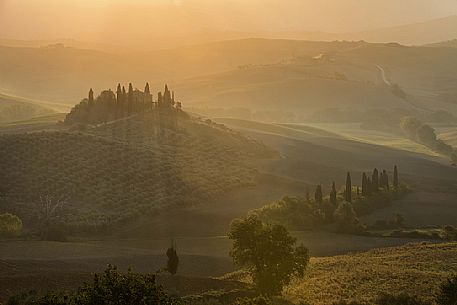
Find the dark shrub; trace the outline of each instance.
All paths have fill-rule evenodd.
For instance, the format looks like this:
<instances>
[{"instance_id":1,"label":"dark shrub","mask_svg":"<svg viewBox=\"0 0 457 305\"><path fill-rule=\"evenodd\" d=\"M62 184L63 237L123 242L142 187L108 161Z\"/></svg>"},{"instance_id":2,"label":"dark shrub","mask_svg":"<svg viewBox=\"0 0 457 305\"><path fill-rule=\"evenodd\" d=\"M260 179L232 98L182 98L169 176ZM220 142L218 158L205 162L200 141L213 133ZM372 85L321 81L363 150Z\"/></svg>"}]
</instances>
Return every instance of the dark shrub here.
<instances>
[{"instance_id":1,"label":"dark shrub","mask_svg":"<svg viewBox=\"0 0 457 305\"><path fill-rule=\"evenodd\" d=\"M13 297L8 301L7 305L117 305L167 305L178 304L178 301L171 298L164 292L160 286L156 284L155 276L150 274L136 274L131 272L125 273L118 272L116 267L112 266L108 266L104 273L95 275L92 283L85 284L79 289L77 293L68 295L61 295L54 293L49 293L45 295L38 295L35 293L24 294Z\"/></svg>"},{"instance_id":2,"label":"dark shrub","mask_svg":"<svg viewBox=\"0 0 457 305\"><path fill-rule=\"evenodd\" d=\"M383 294L378 297L375 302L375 304L380 305L431 305L431 304L420 299L415 296L413 296L403 293L397 295Z\"/></svg>"},{"instance_id":3,"label":"dark shrub","mask_svg":"<svg viewBox=\"0 0 457 305\"><path fill-rule=\"evenodd\" d=\"M446 281L440 285L439 291L436 297L436 303L439 305L453 305L457 304L457 275L455 275L451 278L450 278Z\"/></svg>"}]
</instances>

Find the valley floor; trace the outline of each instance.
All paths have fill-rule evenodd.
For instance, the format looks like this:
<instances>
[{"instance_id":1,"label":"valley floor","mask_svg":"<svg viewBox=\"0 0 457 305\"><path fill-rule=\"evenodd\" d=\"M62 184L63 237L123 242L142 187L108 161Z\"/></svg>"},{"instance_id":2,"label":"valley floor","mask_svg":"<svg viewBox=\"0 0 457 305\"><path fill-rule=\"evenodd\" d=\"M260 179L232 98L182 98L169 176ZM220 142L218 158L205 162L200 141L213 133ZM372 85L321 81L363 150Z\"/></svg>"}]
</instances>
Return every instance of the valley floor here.
<instances>
[{"instance_id":1,"label":"valley floor","mask_svg":"<svg viewBox=\"0 0 457 305\"><path fill-rule=\"evenodd\" d=\"M397 293L402 291L431 299L438 284L453 272L457 272L457 243L432 244L428 243L411 243L404 246L379 248L388 244L368 242L364 240L342 236L333 236L333 240L326 236L299 236L299 239L312 244L321 239L321 247L326 241L328 249L334 248L350 250L352 245L375 248L367 252L323 257L313 257L304 279L294 281L285 291L284 297L295 303L303 300L315 304L329 304L340 299L353 299L369 301L382 292ZM117 264L122 271L131 266L134 272L153 272L165 265L166 256L153 249L154 241L99 241L72 243L63 243L28 241L10 241L0 243L0 301L6 301L9 296L23 291L36 290L73 290L84 282L92 280L92 273L102 271L108 263ZM246 284L241 283L227 276L216 279L211 276L226 274L234 270L227 255L218 257L214 251L209 257L194 249L205 240L195 240L178 241L181 262L178 276L160 275L158 280L169 292L181 296L201 293L210 290L222 290L227 291L246 288ZM227 246L226 240L220 238L220 244L211 241L217 251ZM389 239L391 245L407 243L406 240ZM16 254L22 252L21 259L15 259ZM207 251L211 247L204 245Z\"/></svg>"}]
</instances>

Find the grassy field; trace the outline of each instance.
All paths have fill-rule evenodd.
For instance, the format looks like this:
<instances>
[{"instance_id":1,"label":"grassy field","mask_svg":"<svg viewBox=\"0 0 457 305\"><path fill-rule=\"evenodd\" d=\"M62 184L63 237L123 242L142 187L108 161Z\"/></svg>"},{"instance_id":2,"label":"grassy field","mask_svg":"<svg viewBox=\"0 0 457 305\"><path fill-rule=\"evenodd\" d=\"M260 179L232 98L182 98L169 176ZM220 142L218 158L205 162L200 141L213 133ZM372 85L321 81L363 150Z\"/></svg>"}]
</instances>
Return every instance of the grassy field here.
<instances>
[{"instance_id":1,"label":"grassy field","mask_svg":"<svg viewBox=\"0 0 457 305\"><path fill-rule=\"evenodd\" d=\"M302 300L317 305L330 304L341 299L365 301L371 301L380 293L398 293L403 292L419 296L424 299L431 300L439 284L457 270L457 243L449 244L413 244L401 247L376 249L364 253L313 259L304 279L295 281L285 291L285 297L295 303Z\"/></svg>"},{"instance_id":2,"label":"grassy field","mask_svg":"<svg viewBox=\"0 0 457 305\"><path fill-rule=\"evenodd\" d=\"M311 123L307 125L317 128L319 128L339 134L353 140L371 144L386 146L402 150L419 153L436 157L440 157L439 154L424 146L404 137L385 132L365 129L361 128L359 123L342 123L338 124L324 123Z\"/></svg>"}]
</instances>

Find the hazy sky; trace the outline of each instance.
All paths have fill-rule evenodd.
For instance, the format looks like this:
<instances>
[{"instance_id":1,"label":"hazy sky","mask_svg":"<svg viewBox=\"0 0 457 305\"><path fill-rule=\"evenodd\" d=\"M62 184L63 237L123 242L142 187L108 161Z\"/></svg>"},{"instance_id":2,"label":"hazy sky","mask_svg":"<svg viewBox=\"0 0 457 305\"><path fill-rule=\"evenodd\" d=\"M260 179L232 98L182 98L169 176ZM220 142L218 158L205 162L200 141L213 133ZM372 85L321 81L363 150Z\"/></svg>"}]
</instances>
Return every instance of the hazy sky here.
<instances>
[{"instance_id":1,"label":"hazy sky","mask_svg":"<svg viewBox=\"0 0 457 305\"><path fill-rule=\"evenodd\" d=\"M306 31L347 32L360 31L421 21L457 14L457 0L229 0L225 1L219 0L0 0L0 38L31 39L44 39L71 38L93 40L104 38L110 40L123 35L137 36L180 32L223 31L263 32L288 31Z\"/></svg>"}]
</instances>

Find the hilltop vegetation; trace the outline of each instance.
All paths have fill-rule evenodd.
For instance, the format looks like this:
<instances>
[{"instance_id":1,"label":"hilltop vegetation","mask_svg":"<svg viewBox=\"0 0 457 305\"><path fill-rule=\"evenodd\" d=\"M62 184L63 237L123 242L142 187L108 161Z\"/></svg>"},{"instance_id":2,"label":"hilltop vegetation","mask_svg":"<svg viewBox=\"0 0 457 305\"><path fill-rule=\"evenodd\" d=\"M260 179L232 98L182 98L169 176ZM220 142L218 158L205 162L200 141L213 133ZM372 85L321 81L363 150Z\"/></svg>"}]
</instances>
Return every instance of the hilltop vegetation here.
<instances>
[{"instance_id":1,"label":"hilltop vegetation","mask_svg":"<svg viewBox=\"0 0 457 305\"><path fill-rule=\"evenodd\" d=\"M259 142L247 138L219 124L175 113L151 111L96 127L77 123L56 132L42 132L0 136L0 146L5 148L0 152L0 170L3 182L0 189L3 199L2 210L12 211L23 218L25 224L30 225L36 217L36 203L45 196L65 202L60 213L59 223L82 229L100 229L127 221L166 208L195 205L235 188L252 184L256 172L248 163L249 158L261 158L274 156L273 152Z\"/></svg>"}]
</instances>

